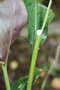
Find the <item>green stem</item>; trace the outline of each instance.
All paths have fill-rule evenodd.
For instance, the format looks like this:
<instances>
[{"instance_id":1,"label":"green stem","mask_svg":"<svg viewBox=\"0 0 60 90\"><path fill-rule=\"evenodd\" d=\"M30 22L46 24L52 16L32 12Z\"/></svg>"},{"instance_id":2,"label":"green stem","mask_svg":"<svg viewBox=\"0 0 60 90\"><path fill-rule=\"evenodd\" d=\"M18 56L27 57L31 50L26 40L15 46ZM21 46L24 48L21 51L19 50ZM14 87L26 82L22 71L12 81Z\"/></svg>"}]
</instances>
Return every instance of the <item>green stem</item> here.
<instances>
[{"instance_id":1,"label":"green stem","mask_svg":"<svg viewBox=\"0 0 60 90\"><path fill-rule=\"evenodd\" d=\"M7 90L11 90L9 81L8 74L7 70L6 65L3 64L2 67L3 72L5 81L6 89Z\"/></svg>"},{"instance_id":2,"label":"green stem","mask_svg":"<svg viewBox=\"0 0 60 90\"><path fill-rule=\"evenodd\" d=\"M35 1L35 31L36 33L37 25L37 4L36 0Z\"/></svg>"},{"instance_id":3,"label":"green stem","mask_svg":"<svg viewBox=\"0 0 60 90\"><path fill-rule=\"evenodd\" d=\"M32 86L32 83L34 78L34 74L36 62L38 54L40 43L42 34L47 20L49 12L52 2L52 0L50 0L46 14L42 27L42 29L37 31L36 41L35 44L32 57L30 70L29 75L27 87L27 90L31 90ZM37 21L36 23L37 17L36 12L35 14L35 22L36 26L35 24L35 29L38 29L36 28L37 26ZM37 9L36 2L35 3L35 9Z\"/></svg>"},{"instance_id":4,"label":"green stem","mask_svg":"<svg viewBox=\"0 0 60 90\"><path fill-rule=\"evenodd\" d=\"M42 27L41 31L42 29L42 33L43 31L45 26L49 13L52 2L52 0L50 0L47 10L46 14Z\"/></svg>"},{"instance_id":5,"label":"green stem","mask_svg":"<svg viewBox=\"0 0 60 90\"><path fill-rule=\"evenodd\" d=\"M34 48L32 58L31 62L31 66L29 76L27 88L27 90L31 90L32 83L33 81L34 73L36 62L37 57L39 48L40 40L40 36L38 34L37 36Z\"/></svg>"}]
</instances>

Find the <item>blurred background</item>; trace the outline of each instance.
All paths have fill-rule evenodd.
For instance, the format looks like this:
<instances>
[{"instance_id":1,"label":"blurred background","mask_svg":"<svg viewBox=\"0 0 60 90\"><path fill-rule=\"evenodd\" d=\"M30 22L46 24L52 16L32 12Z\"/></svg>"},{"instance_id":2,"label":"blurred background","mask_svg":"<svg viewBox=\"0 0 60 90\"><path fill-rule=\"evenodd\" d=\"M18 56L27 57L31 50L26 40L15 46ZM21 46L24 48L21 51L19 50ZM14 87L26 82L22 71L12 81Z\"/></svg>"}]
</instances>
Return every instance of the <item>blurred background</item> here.
<instances>
[{"instance_id":1,"label":"blurred background","mask_svg":"<svg viewBox=\"0 0 60 90\"><path fill-rule=\"evenodd\" d=\"M52 8L55 13L55 17L53 21L49 26L48 38L47 38L46 42L42 45L40 51L39 49L39 53L36 66L40 68L43 68L44 70L41 74L37 81L36 80L36 84L33 86L32 90L41 90L41 87L44 87L44 90L60 90L60 55L59 57L60 51L59 53L60 47L60 0L53 0ZM19 77L27 75L29 71L31 57L33 48L34 47L30 45L28 40L27 37L28 33L26 29L27 28L24 28L19 38L11 47L11 49L8 61L8 71L11 84L13 87L14 81L15 83L17 79L18 80ZM6 90L5 87L4 79L1 68L0 69L0 90ZM49 1L50 0L43 0L43 3L47 6ZM44 86L45 84L45 88Z\"/></svg>"}]
</instances>

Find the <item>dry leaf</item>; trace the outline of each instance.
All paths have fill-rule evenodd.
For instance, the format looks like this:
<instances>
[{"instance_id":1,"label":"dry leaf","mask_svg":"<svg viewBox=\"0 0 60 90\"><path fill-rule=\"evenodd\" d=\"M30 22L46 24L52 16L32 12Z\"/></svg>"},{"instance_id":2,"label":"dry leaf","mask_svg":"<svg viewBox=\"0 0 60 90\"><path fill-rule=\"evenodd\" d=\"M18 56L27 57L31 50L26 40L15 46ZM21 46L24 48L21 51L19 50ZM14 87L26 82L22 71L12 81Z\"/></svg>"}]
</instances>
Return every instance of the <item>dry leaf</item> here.
<instances>
[{"instance_id":1,"label":"dry leaf","mask_svg":"<svg viewBox=\"0 0 60 90\"><path fill-rule=\"evenodd\" d=\"M5 0L2 2L0 2L0 63L1 61L4 62L6 58L8 53L9 53L9 49L11 44L12 43L17 39L22 28L26 25L28 21L28 17L26 9L23 1L21 0Z\"/></svg>"}]
</instances>

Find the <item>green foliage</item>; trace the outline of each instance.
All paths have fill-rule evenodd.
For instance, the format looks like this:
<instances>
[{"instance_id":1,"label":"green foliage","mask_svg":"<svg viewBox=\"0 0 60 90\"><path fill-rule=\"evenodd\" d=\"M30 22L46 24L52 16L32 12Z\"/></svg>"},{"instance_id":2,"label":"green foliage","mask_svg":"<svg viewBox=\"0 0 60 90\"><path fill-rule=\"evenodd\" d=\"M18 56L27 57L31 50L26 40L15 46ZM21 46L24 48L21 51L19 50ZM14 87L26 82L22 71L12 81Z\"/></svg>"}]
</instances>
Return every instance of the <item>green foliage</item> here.
<instances>
[{"instance_id":1,"label":"green foliage","mask_svg":"<svg viewBox=\"0 0 60 90\"><path fill-rule=\"evenodd\" d=\"M46 13L47 9L48 8L42 5L36 0L24 0L24 1L26 5L27 10L29 17L29 22L27 26L28 28L28 38L31 44L34 44L36 37L36 32L37 30L42 28L42 26ZM41 40L41 44L44 43L45 39L46 40L48 32L48 25L52 20L54 16L54 14L52 10L50 10L48 18L43 32Z\"/></svg>"},{"instance_id":2,"label":"green foliage","mask_svg":"<svg viewBox=\"0 0 60 90\"><path fill-rule=\"evenodd\" d=\"M26 90L26 88L28 80L28 76L24 76L26 77L21 77L15 84L12 89L13 90ZM36 68L35 71L34 76L34 80L33 84L35 82L35 78L40 75L40 74L42 71L42 69L40 69Z\"/></svg>"},{"instance_id":3,"label":"green foliage","mask_svg":"<svg viewBox=\"0 0 60 90\"><path fill-rule=\"evenodd\" d=\"M17 81L12 89L13 90L26 90L27 81L28 77L26 76L27 77L22 77Z\"/></svg>"},{"instance_id":4,"label":"green foliage","mask_svg":"<svg viewBox=\"0 0 60 90\"><path fill-rule=\"evenodd\" d=\"M52 76L56 76L57 74L57 70L54 68L53 68L50 74ZM49 64L47 64L43 66L43 68L46 72L47 71L49 70L51 65Z\"/></svg>"}]
</instances>

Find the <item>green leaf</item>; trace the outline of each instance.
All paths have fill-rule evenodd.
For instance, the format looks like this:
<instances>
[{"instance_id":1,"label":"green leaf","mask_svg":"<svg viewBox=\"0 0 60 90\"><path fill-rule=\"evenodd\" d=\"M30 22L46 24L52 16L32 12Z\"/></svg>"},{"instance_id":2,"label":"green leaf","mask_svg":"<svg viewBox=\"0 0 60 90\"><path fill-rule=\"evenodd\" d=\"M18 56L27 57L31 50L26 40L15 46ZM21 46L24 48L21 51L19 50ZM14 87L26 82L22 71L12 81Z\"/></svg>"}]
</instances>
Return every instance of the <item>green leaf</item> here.
<instances>
[{"instance_id":1,"label":"green leaf","mask_svg":"<svg viewBox=\"0 0 60 90\"><path fill-rule=\"evenodd\" d=\"M34 78L35 77L37 76L40 75L40 73L44 70L37 68L35 68Z\"/></svg>"},{"instance_id":2,"label":"green leaf","mask_svg":"<svg viewBox=\"0 0 60 90\"><path fill-rule=\"evenodd\" d=\"M24 76L26 77L21 77L15 84L11 90L26 90L27 83L28 79L28 76ZM35 78L39 75L40 75L40 74L42 71L42 69L40 69L36 68L35 71L34 76L34 80L35 82ZM33 83L34 83L34 82L33 81Z\"/></svg>"},{"instance_id":3,"label":"green leaf","mask_svg":"<svg viewBox=\"0 0 60 90\"><path fill-rule=\"evenodd\" d=\"M27 81L28 77L27 76L25 77L21 77L15 84L12 89L13 90L26 90Z\"/></svg>"},{"instance_id":4,"label":"green leaf","mask_svg":"<svg viewBox=\"0 0 60 90\"><path fill-rule=\"evenodd\" d=\"M27 26L28 28L28 38L31 44L34 44L36 37L36 32L37 30L42 28L42 26L46 13L47 9L48 8L42 5L36 0L24 0L24 1L26 5L27 10L29 17L29 22ZM54 16L54 14L52 10L50 10L48 17L47 22L44 29L41 40L41 44L44 43L45 39L46 40L48 32L48 25L52 20Z\"/></svg>"},{"instance_id":5,"label":"green leaf","mask_svg":"<svg viewBox=\"0 0 60 90\"><path fill-rule=\"evenodd\" d=\"M43 68L46 72L50 69L51 65L49 63L45 65L44 64ZM50 74L50 75L54 77L55 76L57 75L57 69L53 68Z\"/></svg>"}]
</instances>

